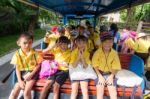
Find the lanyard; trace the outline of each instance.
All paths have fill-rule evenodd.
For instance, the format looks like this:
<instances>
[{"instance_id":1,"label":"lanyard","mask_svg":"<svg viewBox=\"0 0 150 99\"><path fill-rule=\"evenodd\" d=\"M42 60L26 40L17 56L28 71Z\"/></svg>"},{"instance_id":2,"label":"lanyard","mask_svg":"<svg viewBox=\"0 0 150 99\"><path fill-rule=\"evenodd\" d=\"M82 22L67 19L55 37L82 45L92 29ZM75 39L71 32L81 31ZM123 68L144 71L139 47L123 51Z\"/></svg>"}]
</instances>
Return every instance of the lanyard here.
<instances>
[{"instance_id":1,"label":"lanyard","mask_svg":"<svg viewBox=\"0 0 150 99\"><path fill-rule=\"evenodd\" d=\"M108 65L108 61L107 63L108 59L110 53L110 51L106 57L105 51L104 53L103 51L105 58L106 62L104 67L104 71L107 65L107 67L110 72L110 69Z\"/></svg>"},{"instance_id":2,"label":"lanyard","mask_svg":"<svg viewBox=\"0 0 150 99\"><path fill-rule=\"evenodd\" d=\"M19 49L18 51L19 57L22 65L25 70L25 67L23 63L23 60L20 54ZM25 63L28 69L28 73L30 71L29 66L25 60ZM34 53L34 58L36 62L37 65L37 61ZM32 56L31 59L32 61Z\"/></svg>"}]
</instances>

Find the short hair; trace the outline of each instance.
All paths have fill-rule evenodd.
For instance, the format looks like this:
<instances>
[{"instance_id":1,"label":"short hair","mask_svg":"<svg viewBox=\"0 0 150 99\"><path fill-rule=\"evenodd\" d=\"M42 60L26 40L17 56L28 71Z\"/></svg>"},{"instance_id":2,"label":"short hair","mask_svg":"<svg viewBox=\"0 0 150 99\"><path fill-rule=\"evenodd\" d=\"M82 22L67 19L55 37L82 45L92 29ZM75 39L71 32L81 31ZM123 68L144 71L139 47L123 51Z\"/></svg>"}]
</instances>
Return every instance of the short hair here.
<instances>
[{"instance_id":1,"label":"short hair","mask_svg":"<svg viewBox=\"0 0 150 99\"><path fill-rule=\"evenodd\" d=\"M85 23L86 25L88 25L86 24L91 25L89 21L87 19Z\"/></svg>"},{"instance_id":2,"label":"short hair","mask_svg":"<svg viewBox=\"0 0 150 99\"><path fill-rule=\"evenodd\" d=\"M62 43L69 44L70 42L70 41L66 36L62 36L58 38L56 42L58 43Z\"/></svg>"},{"instance_id":3,"label":"short hair","mask_svg":"<svg viewBox=\"0 0 150 99\"><path fill-rule=\"evenodd\" d=\"M33 35L30 34L32 33L27 32L23 32L23 34L22 32L18 38L18 42L21 38L25 38L24 37L28 39L28 40L32 40L33 42Z\"/></svg>"},{"instance_id":4,"label":"short hair","mask_svg":"<svg viewBox=\"0 0 150 99\"><path fill-rule=\"evenodd\" d=\"M77 42L84 41L82 42L87 42L88 41L86 37L82 35L78 35L80 36L76 36L78 37L74 40Z\"/></svg>"},{"instance_id":5,"label":"short hair","mask_svg":"<svg viewBox=\"0 0 150 99\"><path fill-rule=\"evenodd\" d=\"M78 28L84 30L86 28L83 26L81 26Z\"/></svg>"}]
</instances>

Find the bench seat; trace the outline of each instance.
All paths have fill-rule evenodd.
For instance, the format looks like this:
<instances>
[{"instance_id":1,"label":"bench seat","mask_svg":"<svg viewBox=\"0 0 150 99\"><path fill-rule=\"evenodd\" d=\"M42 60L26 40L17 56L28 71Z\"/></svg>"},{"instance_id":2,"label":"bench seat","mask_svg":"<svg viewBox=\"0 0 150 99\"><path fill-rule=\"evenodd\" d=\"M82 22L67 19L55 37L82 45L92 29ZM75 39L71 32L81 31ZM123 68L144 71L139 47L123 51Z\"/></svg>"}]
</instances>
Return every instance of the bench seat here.
<instances>
[{"instance_id":1,"label":"bench seat","mask_svg":"<svg viewBox=\"0 0 150 99\"><path fill-rule=\"evenodd\" d=\"M127 54L119 54L119 56L122 68L125 69L129 69L127 70L131 69L129 67L131 59L131 56L133 55ZM124 89L123 87L119 86L117 86L117 96L125 96L129 97L133 95L133 91L134 89L133 87L129 87ZM71 83L69 79L68 78L62 86L61 85L60 92L66 94L71 94ZM89 95L97 96L96 95L96 89L95 82L94 80L90 80L89 83L88 92L89 90ZM38 92L42 92L41 91L44 85L45 81L46 80L39 79L41 80L37 80L34 86L34 90ZM143 91L140 85L136 90L134 94L135 97L139 96L137 97L139 97L143 95ZM104 92L105 96L109 96L109 93L107 87L105 87L105 91ZM81 90L79 86L79 94L81 94Z\"/></svg>"}]
</instances>

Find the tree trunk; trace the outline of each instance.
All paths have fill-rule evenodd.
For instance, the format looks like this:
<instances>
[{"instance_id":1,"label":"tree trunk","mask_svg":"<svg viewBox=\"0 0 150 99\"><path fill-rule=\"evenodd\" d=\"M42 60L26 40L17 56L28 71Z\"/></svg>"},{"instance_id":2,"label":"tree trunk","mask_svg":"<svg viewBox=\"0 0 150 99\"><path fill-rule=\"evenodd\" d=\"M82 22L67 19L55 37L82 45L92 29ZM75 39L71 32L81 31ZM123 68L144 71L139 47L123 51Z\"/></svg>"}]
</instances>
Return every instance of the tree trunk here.
<instances>
[{"instance_id":1,"label":"tree trunk","mask_svg":"<svg viewBox=\"0 0 150 99\"><path fill-rule=\"evenodd\" d=\"M29 28L28 26L28 31L32 36L34 34L34 30L38 20L38 14L36 15L32 15L30 19Z\"/></svg>"}]
</instances>

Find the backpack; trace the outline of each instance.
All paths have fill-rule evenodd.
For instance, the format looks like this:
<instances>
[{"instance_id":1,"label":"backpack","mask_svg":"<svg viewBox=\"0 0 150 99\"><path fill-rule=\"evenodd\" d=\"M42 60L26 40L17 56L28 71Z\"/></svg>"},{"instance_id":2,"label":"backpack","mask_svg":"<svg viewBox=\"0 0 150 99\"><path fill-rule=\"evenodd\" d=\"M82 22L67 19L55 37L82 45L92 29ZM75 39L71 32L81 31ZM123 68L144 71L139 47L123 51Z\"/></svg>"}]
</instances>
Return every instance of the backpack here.
<instances>
[{"instance_id":1,"label":"backpack","mask_svg":"<svg viewBox=\"0 0 150 99\"><path fill-rule=\"evenodd\" d=\"M40 79L45 78L54 74L58 71L58 63L56 61L52 60L44 60L41 64L41 69L39 75L39 77Z\"/></svg>"}]
</instances>

